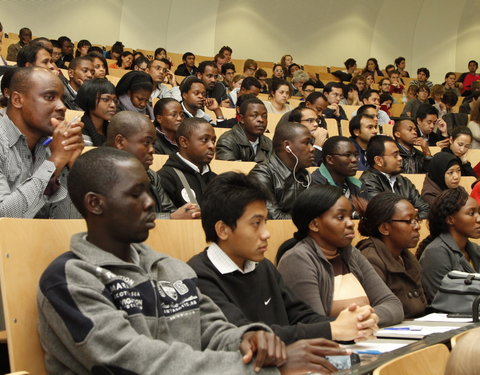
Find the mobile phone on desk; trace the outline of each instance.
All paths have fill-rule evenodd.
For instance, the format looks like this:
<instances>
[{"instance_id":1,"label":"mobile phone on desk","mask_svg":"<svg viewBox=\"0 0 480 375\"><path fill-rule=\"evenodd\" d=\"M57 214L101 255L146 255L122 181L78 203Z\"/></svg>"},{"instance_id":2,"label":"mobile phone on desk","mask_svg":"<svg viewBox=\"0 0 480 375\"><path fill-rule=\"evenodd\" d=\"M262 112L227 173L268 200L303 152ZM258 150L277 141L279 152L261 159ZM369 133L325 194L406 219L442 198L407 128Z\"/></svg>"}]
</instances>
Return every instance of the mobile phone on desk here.
<instances>
[{"instance_id":1,"label":"mobile phone on desk","mask_svg":"<svg viewBox=\"0 0 480 375\"><path fill-rule=\"evenodd\" d=\"M349 369L353 366L352 365L360 363L360 358L358 354L356 353L352 353L351 355L335 356L327 356L325 357L333 366L337 368L337 370L342 370Z\"/></svg>"}]
</instances>

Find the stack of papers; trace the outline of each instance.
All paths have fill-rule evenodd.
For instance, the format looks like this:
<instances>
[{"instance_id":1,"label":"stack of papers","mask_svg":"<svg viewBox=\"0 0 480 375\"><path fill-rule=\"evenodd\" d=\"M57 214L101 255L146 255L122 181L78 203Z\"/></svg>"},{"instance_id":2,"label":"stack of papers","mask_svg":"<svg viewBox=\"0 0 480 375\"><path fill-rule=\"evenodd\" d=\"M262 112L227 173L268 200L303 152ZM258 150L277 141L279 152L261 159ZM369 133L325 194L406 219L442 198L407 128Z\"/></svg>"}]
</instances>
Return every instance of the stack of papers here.
<instances>
[{"instance_id":1,"label":"stack of papers","mask_svg":"<svg viewBox=\"0 0 480 375\"><path fill-rule=\"evenodd\" d=\"M446 316L449 314L436 313L432 313L427 315L420 318L415 319L415 321L424 322L440 322L459 323L467 323L472 322L472 318L451 318Z\"/></svg>"},{"instance_id":2,"label":"stack of papers","mask_svg":"<svg viewBox=\"0 0 480 375\"><path fill-rule=\"evenodd\" d=\"M381 329L376 333L376 337L399 337L403 336L408 337L421 337L429 335L435 333L441 333L456 329L461 327L445 326L396 326L394 327L389 327Z\"/></svg>"}]
</instances>

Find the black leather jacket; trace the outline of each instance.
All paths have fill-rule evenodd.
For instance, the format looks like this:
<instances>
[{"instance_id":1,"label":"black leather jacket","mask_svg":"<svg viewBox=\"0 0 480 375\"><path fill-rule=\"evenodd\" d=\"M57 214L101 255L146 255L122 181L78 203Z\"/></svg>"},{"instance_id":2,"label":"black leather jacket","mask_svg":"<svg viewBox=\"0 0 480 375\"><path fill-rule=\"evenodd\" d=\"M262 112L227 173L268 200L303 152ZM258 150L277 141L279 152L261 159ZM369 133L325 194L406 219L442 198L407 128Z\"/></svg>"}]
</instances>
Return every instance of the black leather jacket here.
<instances>
[{"instance_id":1,"label":"black leather jacket","mask_svg":"<svg viewBox=\"0 0 480 375\"><path fill-rule=\"evenodd\" d=\"M241 125L237 124L230 130L221 135L216 145L216 158L221 160L238 161L248 161L263 162L269 159L272 153L272 141L267 137L263 135L260 136L256 154L254 152L253 148L248 139Z\"/></svg>"},{"instance_id":2,"label":"black leather jacket","mask_svg":"<svg viewBox=\"0 0 480 375\"><path fill-rule=\"evenodd\" d=\"M266 162L258 164L251 170L250 175L255 177L265 190L271 193L271 199L267 202L267 206L269 213L269 218L274 219L291 219L291 212L294 203L299 194L307 188L310 184L311 178L309 173L305 168L299 171L294 175L299 182L295 181L292 171L286 167L276 154L273 154L271 158Z\"/></svg>"},{"instance_id":3,"label":"black leather jacket","mask_svg":"<svg viewBox=\"0 0 480 375\"><path fill-rule=\"evenodd\" d=\"M429 206L426 202L422 200L419 193L411 181L407 178L399 174L396 179L394 192L410 201L418 211L419 217L424 219L428 216ZM392 192L390 184L386 176L382 172L370 167L362 175L360 179L366 184L369 200L379 193L385 191Z\"/></svg>"}]
</instances>

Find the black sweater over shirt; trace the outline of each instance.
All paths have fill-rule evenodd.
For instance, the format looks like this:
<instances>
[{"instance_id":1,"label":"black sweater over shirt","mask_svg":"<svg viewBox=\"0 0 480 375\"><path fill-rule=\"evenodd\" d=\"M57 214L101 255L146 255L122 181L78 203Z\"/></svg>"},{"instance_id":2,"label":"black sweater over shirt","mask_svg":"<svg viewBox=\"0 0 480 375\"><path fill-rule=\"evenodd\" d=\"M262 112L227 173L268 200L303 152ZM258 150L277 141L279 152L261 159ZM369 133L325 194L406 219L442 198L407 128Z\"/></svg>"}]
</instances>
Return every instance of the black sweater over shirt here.
<instances>
[{"instance_id":1,"label":"black sweater over shirt","mask_svg":"<svg viewBox=\"0 0 480 375\"><path fill-rule=\"evenodd\" d=\"M284 284L283 280L273 264L266 259L258 263L254 271L244 274L238 271L222 275L209 259L206 250L191 258L188 263L198 275L198 285L201 291L212 299L222 310L228 321L238 326L244 325L253 322L262 322L270 326L274 332L288 345L298 340L321 337L331 339L330 317L322 316L316 313L306 304L298 299L288 287Z\"/></svg>"}]
</instances>

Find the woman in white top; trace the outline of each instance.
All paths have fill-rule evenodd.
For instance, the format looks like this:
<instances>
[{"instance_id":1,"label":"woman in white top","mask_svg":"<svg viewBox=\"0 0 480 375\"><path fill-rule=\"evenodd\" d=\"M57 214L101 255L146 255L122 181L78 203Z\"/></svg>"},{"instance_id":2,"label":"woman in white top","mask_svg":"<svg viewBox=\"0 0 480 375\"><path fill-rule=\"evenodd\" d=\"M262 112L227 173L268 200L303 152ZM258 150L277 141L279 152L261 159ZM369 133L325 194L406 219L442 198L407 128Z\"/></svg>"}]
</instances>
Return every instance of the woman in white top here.
<instances>
[{"instance_id":1,"label":"woman in white top","mask_svg":"<svg viewBox=\"0 0 480 375\"><path fill-rule=\"evenodd\" d=\"M283 114L287 112L293 110L287 102L290 97L290 87L287 81L281 79L277 79L273 78L269 89L270 95L270 99L267 101L263 101L269 113L274 113Z\"/></svg>"}]
</instances>

